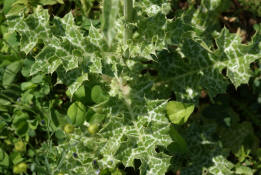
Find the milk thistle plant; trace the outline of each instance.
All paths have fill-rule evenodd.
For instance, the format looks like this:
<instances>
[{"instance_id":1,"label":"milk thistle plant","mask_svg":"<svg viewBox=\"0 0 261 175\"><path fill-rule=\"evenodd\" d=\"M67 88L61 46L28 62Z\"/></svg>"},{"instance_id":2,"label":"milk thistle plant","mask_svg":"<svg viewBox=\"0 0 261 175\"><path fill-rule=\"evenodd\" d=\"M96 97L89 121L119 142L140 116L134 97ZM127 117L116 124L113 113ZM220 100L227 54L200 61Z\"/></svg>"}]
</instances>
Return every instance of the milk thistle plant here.
<instances>
[{"instance_id":1,"label":"milk thistle plant","mask_svg":"<svg viewBox=\"0 0 261 175\"><path fill-rule=\"evenodd\" d=\"M100 174L122 174L163 175L167 173L196 175L201 174L226 175L239 174L249 175L259 171L261 157L258 134L253 131L260 125L251 123L252 119L258 124L259 118L254 116L249 122L240 120L240 111L246 111L242 103L225 94L230 87L238 90L246 84L252 85L250 79L258 73L258 68L253 69L250 65L257 65L261 55L261 25L256 24L254 34L249 42L243 44L240 35L231 32L219 22L220 15L228 10L232 2L225 0L202 0L182 9L177 9L178 1L164 0L110 0L98 1L90 0L72 1L52 0L44 1L20 0L6 1L2 4L3 8L1 56L6 61L1 61L0 136L0 172L6 174L67 174L71 175ZM201 105L205 95L210 102ZM234 110L230 103L238 107L239 112ZM254 110L245 115L256 115ZM13 150L12 144L16 144Z\"/></svg>"}]
</instances>

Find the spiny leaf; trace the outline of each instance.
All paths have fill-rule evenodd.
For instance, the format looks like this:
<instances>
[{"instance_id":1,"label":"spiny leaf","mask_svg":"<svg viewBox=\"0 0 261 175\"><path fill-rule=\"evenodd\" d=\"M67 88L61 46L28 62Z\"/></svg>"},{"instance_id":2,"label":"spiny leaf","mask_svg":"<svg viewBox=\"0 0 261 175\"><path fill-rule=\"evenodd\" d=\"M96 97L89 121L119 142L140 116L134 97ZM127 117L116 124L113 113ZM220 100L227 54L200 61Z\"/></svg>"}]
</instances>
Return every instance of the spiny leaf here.
<instances>
[{"instance_id":1,"label":"spiny leaf","mask_svg":"<svg viewBox=\"0 0 261 175\"><path fill-rule=\"evenodd\" d=\"M159 146L167 146L171 142L171 138L168 134L169 129L169 125L167 119L164 115L164 108L167 102L161 101L146 101L145 106L144 106L137 101L134 104L127 108L128 112L124 115L119 111L111 116L109 123L103 129L100 134L111 138L104 146L101 151L105 157L102 160L102 164L111 167L109 161L110 163L111 158L116 164L120 159L126 167L130 166L134 166L134 159L140 159L142 164L140 170L141 174L160 174L166 171L169 165L170 157L163 153L158 153L154 150ZM124 141L123 137L127 137L127 141ZM121 106L115 106L117 110ZM111 128L116 128L112 131ZM115 155L112 158L111 155Z\"/></svg>"},{"instance_id":2,"label":"spiny leaf","mask_svg":"<svg viewBox=\"0 0 261 175\"><path fill-rule=\"evenodd\" d=\"M17 31L21 36L21 49L27 54L38 44L44 43L44 46L41 50L36 56L36 60L31 69L30 74L33 75L39 72L50 73L51 74L59 68L63 69L67 72L74 69L79 67L79 62L82 63L83 61L87 64L81 64L80 68L84 69L83 73L82 78L77 79L77 77L74 79L75 83L69 87L71 90L72 94L79 88L83 81L87 80L84 72L88 71L85 65L89 64L93 67L98 67L100 72L101 63L98 62L90 57L95 57L95 53L89 53L90 48L94 47L85 39L78 26L74 25L74 19L71 13L67 14L62 18L55 17L52 22L52 25L50 24L48 11L44 10L39 7L33 14L27 17L21 16L9 18L8 23L10 27L10 31ZM84 60L83 59L86 55L88 58ZM57 78L62 79L62 76Z\"/></svg>"},{"instance_id":3,"label":"spiny leaf","mask_svg":"<svg viewBox=\"0 0 261 175\"><path fill-rule=\"evenodd\" d=\"M209 168L209 172L214 175L218 174L221 175L231 175L233 174L232 169L235 166L232 163L227 160L222 156L216 156L218 157L214 157L213 160L214 166L212 166Z\"/></svg>"},{"instance_id":4,"label":"spiny leaf","mask_svg":"<svg viewBox=\"0 0 261 175\"><path fill-rule=\"evenodd\" d=\"M71 93L69 94L74 94L77 90L78 89L79 89L83 82L87 80L88 80L88 74L86 73L84 74L83 74L79 77L77 78L75 82L74 82L69 86L68 91Z\"/></svg>"},{"instance_id":5,"label":"spiny leaf","mask_svg":"<svg viewBox=\"0 0 261 175\"><path fill-rule=\"evenodd\" d=\"M41 10L38 8L35 13L31 15L26 18L24 16L12 17L8 22L9 27L10 31L16 31L21 35L20 46L21 50L25 52L27 54L34 48L39 41L40 40L45 40L49 38L50 36L49 34L50 30L48 26L49 26L49 18L48 11L44 10Z\"/></svg>"},{"instance_id":6,"label":"spiny leaf","mask_svg":"<svg viewBox=\"0 0 261 175\"><path fill-rule=\"evenodd\" d=\"M179 99L187 101L195 100L195 97L199 96L200 90L206 90L211 99L219 93L224 93L228 84L227 78L222 74L222 70L227 70L227 76L237 88L241 84L248 83L249 79L251 75L250 64L259 58L261 55L257 45L260 41L260 32L257 32L256 36L254 36L253 41L248 44L241 44L241 41L238 35L229 33L227 29L224 28L216 39L216 41L218 48L213 51L204 44L201 44L193 39L185 38L178 44L178 48L172 53L163 52L159 55L158 66L157 70L159 71L161 79L163 76L165 80L160 83L169 83Z\"/></svg>"},{"instance_id":7,"label":"spiny leaf","mask_svg":"<svg viewBox=\"0 0 261 175\"><path fill-rule=\"evenodd\" d=\"M168 133L169 131L169 123L164 112L166 104L166 101L157 100L153 101L147 100L145 103L138 101L134 104L128 107L125 102L114 99L115 100L110 101L108 107L105 106L109 113L108 113L102 129L97 133L95 137L88 137L83 133L79 135L75 134L71 135L72 139L71 144L74 145L73 149L68 150L68 155L72 154L75 150L80 151L79 159L81 162L85 162L85 169L78 168L73 171L80 173L89 172L87 173L95 172L95 166L91 164L94 161L98 163L100 169L107 168L115 168L118 163L121 162L127 167L131 166L134 167L134 159L140 159L142 163L140 169L141 174L152 174L161 175L166 172L170 164L170 156L162 152L158 153L154 150L159 146L166 147L172 141ZM57 149L63 149L62 144ZM98 156L98 151L103 157ZM90 148L89 152L86 148ZM73 167L73 162L69 162L72 164ZM65 156L69 158L71 156Z\"/></svg>"}]
</instances>

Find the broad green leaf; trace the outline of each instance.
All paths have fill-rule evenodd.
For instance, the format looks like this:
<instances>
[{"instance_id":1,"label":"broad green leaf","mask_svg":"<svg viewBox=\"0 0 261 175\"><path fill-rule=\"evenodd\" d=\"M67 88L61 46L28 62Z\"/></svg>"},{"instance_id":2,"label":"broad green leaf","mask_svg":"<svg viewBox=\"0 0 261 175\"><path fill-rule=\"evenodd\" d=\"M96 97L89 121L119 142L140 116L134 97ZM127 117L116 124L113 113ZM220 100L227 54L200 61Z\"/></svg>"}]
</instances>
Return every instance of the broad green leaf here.
<instances>
[{"instance_id":1,"label":"broad green leaf","mask_svg":"<svg viewBox=\"0 0 261 175\"><path fill-rule=\"evenodd\" d=\"M97 104L101 103L107 100L108 98L105 94L101 86L97 85L96 85L92 88L91 93L91 97L92 101L93 101Z\"/></svg>"},{"instance_id":2,"label":"broad green leaf","mask_svg":"<svg viewBox=\"0 0 261 175\"><path fill-rule=\"evenodd\" d=\"M12 84L15 79L15 78L17 74L21 68L22 62L20 61L16 61L12 63L7 66L3 75L3 79L2 82L4 87L6 88Z\"/></svg>"},{"instance_id":3,"label":"broad green leaf","mask_svg":"<svg viewBox=\"0 0 261 175\"><path fill-rule=\"evenodd\" d=\"M8 65L7 63L10 63L10 61L14 61L18 59L17 56L13 55L9 55L1 54L0 52L0 57L1 59L0 64L1 62L0 67L2 67Z\"/></svg>"},{"instance_id":4,"label":"broad green leaf","mask_svg":"<svg viewBox=\"0 0 261 175\"><path fill-rule=\"evenodd\" d=\"M23 82L21 85L21 90L24 91L29 90L27 89L32 89L36 87L37 87L37 85L31 82Z\"/></svg>"},{"instance_id":5,"label":"broad green leaf","mask_svg":"<svg viewBox=\"0 0 261 175\"><path fill-rule=\"evenodd\" d=\"M1 68L5 67L10 64L10 61L6 60L3 60L0 65ZM5 59L2 57L1 55L1 59Z\"/></svg>"},{"instance_id":6,"label":"broad green leaf","mask_svg":"<svg viewBox=\"0 0 261 175\"><path fill-rule=\"evenodd\" d=\"M43 80L45 76L43 74L39 74L37 75L33 77L32 76L31 82L32 80L32 83L38 84L42 82L43 82Z\"/></svg>"},{"instance_id":7,"label":"broad green leaf","mask_svg":"<svg viewBox=\"0 0 261 175\"><path fill-rule=\"evenodd\" d=\"M4 105L4 106L12 104L11 103L11 102L5 99L1 98L0 99L0 105Z\"/></svg>"},{"instance_id":8,"label":"broad green leaf","mask_svg":"<svg viewBox=\"0 0 261 175\"><path fill-rule=\"evenodd\" d=\"M106 115L104 114L94 113L96 114L94 114L90 117L88 121L91 125L96 124L101 124L104 119L105 119Z\"/></svg>"},{"instance_id":9,"label":"broad green leaf","mask_svg":"<svg viewBox=\"0 0 261 175\"><path fill-rule=\"evenodd\" d=\"M20 152L25 152L26 150L26 145L23 141L19 140L21 141L16 142L14 146L15 146L15 151Z\"/></svg>"},{"instance_id":10,"label":"broad green leaf","mask_svg":"<svg viewBox=\"0 0 261 175\"><path fill-rule=\"evenodd\" d=\"M22 162L20 163L19 164L14 166L13 171L14 174L17 174L26 173L28 165L26 163Z\"/></svg>"},{"instance_id":11,"label":"broad green leaf","mask_svg":"<svg viewBox=\"0 0 261 175\"><path fill-rule=\"evenodd\" d=\"M66 128L66 130L64 126L64 132L60 129L58 129L55 133L55 137L60 140L62 140L66 138L65 132L66 133L71 133L72 130L73 132L74 127L71 125L69 125L73 127L68 127L68 125L66 126L65 124Z\"/></svg>"},{"instance_id":12,"label":"broad green leaf","mask_svg":"<svg viewBox=\"0 0 261 175\"><path fill-rule=\"evenodd\" d=\"M21 154L21 153L16 152L12 152L10 155L10 158L13 164L15 165L23 161L24 159Z\"/></svg>"},{"instance_id":13,"label":"broad green leaf","mask_svg":"<svg viewBox=\"0 0 261 175\"><path fill-rule=\"evenodd\" d=\"M34 61L29 59L25 59L23 63L23 64L21 72L24 77L29 77L30 76L31 66L33 65Z\"/></svg>"},{"instance_id":14,"label":"broad green leaf","mask_svg":"<svg viewBox=\"0 0 261 175\"><path fill-rule=\"evenodd\" d=\"M190 104L183 103L174 101L169 101L166 107L167 113L171 122L175 124L181 125L187 122L187 121L189 117L193 111L194 109L194 105Z\"/></svg>"},{"instance_id":15,"label":"broad green leaf","mask_svg":"<svg viewBox=\"0 0 261 175\"><path fill-rule=\"evenodd\" d=\"M174 141L170 146L169 144L168 150L169 148L171 152L177 153L181 154L186 153L188 152L188 148L187 144L185 140L178 132L174 127L171 127L170 132L170 134Z\"/></svg>"},{"instance_id":16,"label":"broad green leaf","mask_svg":"<svg viewBox=\"0 0 261 175\"><path fill-rule=\"evenodd\" d=\"M3 40L4 38L9 45L8 47L12 47L13 49L18 50L19 42L17 39L17 34L13 32L14 33L4 33L3 36Z\"/></svg>"},{"instance_id":17,"label":"broad green leaf","mask_svg":"<svg viewBox=\"0 0 261 175\"><path fill-rule=\"evenodd\" d=\"M2 159L0 159L0 166L8 167L9 165L9 157L7 153L5 152L0 148L0 154L2 154Z\"/></svg>"},{"instance_id":18,"label":"broad green leaf","mask_svg":"<svg viewBox=\"0 0 261 175\"><path fill-rule=\"evenodd\" d=\"M4 159L5 153L0 147L0 161L2 161Z\"/></svg>"},{"instance_id":19,"label":"broad green leaf","mask_svg":"<svg viewBox=\"0 0 261 175\"><path fill-rule=\"evenodd\" d=\"M7 124L5 121L1 120L0 123L0 133L6 128ZM1 110L1 109L0 108L0 110Z\"/></svg>"},{"instance_id":20,"label":"broad green leaf","mask_svg":"<svg viewBox=\"0 0 261 175\"><path fill-rule=\"evenodd\" d=\"M68 115L72 123L78 126L82 125L85 120L86 110L86 108L81 102L77 101L70 105L70 106L67 111L67 115Z\"/></svg>"},{"instance_id":21,"label":"broad green leaf","mask_svg":"<svg viewBox=\"0 0 261 175\"><path fill-rule=\"evenodd\" d=\"M79 89L78 87L78 90L74 93L76 94L74 94L76 98L81 99L83 99L85 96L85 86L83 85L81 85Z\"/></svg>"},{"instance_id":22,"label":"broad green leaf","mask_svg":"<svg viewBox=\"0 0 261 175\"><path fill-rule=\"evenodd\" d=\"M15 130L16 134L20 136L24 136L27 132L29 128L29 125L27 121L29 118L28 114L20 111L17 112L13 115L14 119L13 118L12 126Z\"/></svg>"},{"instance_id":23,"label":"broad green leaf","mask_svg":"<svg viewBox=\"0 0 261 175\"><path fill-rule=\"evenodd\" d=\"M33 102L32 101L34 97L34 93L33 95L30 90L28 90L24 92L21 96L21 102L26 104L30 104L30 106Z\"/></svg>"}]
</instances>

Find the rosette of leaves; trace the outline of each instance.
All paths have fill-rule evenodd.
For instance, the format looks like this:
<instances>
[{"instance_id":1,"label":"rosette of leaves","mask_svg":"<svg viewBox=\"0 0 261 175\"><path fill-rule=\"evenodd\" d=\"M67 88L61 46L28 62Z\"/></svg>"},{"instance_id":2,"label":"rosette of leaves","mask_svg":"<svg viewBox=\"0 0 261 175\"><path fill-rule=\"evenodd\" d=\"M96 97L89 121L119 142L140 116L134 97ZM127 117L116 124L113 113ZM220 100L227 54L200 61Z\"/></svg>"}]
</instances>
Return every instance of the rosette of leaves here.
<instances>
[{"instance_id":1,"label":"rosette of leaves","mask_svg":"<svg viewBox=\"0 0 261 175\"><path fill-rule=\"evenodd\" d=\"M170 156L162 151L157 152L156 147L161 146L165 149L172 141L168 131L170 123L166 116L165 108L169 92L173 91L179 101L189 101L197 102L197 98L202 89L207 91L211 99L220 93L224 93L230 81L237 87L243 83L247 83L251 75L250 63L260 58L260 46L261 34L259 29L249 44L242 44L239 36L231 33L225 28L215 33L215 37L210 39L202 38L205 31L212 34L214 30L206 30L208 23L202 22L204 15L195 16L194 19L200 20L195 23L181 15L174 19L167 19L166 15L170 6L167 0L155 1L136 1L132 5L136 15L131 18L125 17L119 7L123 4L117 0L108 0L104 5L102 25L95 28L92 24L87 33L82 32L79 26L75 25L72 13L67 14L62 18L56 17L50 18L47 10L37 8L33 14L26 16L22 14L8 18L9 32L17 32L20 37L20 50L29 56L33 48L39 44L44 47L35 55L35 61L30 70L30 76L40 73L49 74L57 73L57 83L62 83L68 86L69 92L72 96L83 83L93 76L92 81L105 85L109 92L109 100L103 104L103 112L106 116L97 133L92 135L82 128L78 128L71 135L71 140L56 147L59 154L65 157L64 161L57 166L54 159L52 166L62 168L70 174L94 174L101 169L114 168L121 162L126 167L133 167L135 158L141 160L140 174L165 174L170 164ZM158 75L154 76L141 73L144 68L149 69L143 63L151 59L155 59L149 68L157 71ZM206 4L199 13L216 11L211 7L217 7L213 1L205 0ZM212 44L211 39L215 40L216 47ZM226 70L226 75L222 74L222 70ZM129 34L127 38L125 31Z\"/></svg>"},{"instance_id":2,"label":"rosette of leaves","mask_svg":"<svg viewBox=\"0 0 261 175\"><path fill-rule=\"evenodd\" d=\"M74 19L71 13L67 14L63 19L56 17L51 21L47 11L40 8L37 8L33 14L26 17L23 15L16 17L9 18L8 24L9 26L10 32L18 32L21 37L20 44L20 49L28 55L36 45L40 43L44 44L43 48L36 56L36 61L31 70L31 76L39 72L50 73L57 72L59 81L67 85L68 85L72 95L79 88L83 81L88 80L88 73L96 73L100 74L104 72L111 72L117 64L124 64L123 56L128 52L128 57L144 57L147 59L151 59L150 53L155 53L157 49L162 49L162 43L164 35L158 36L155 35L161 34L166 20L163 14L156 14L150 18L138 17L136 22L130 25L136 26L136 30L141 30L133 33L134 39L127 41L131 43L125 43L123 38L124 24L124 19L118 17L121 13L112 14L113 11L119 9L120 3L115 1L113 4L113 10L106 12L114 23L109 25L107 30L107 23L103 24L103 29L97 28L93 26L90 27L88 36L84 36L79 27L74 24ZM110 48L105 41L109 38L118 38L111 41ZM146 25L153 25L149 28L144 28L143 31L141 27ZM153 18L163 24L155 24ZM158 30L145 31L157 27ZM142 12L143 9L138 9L144 17L145 16ZM106 33L103 35L102 30ZM130 67L132 63L128 63Z\"/></svg>"}]
</instances>

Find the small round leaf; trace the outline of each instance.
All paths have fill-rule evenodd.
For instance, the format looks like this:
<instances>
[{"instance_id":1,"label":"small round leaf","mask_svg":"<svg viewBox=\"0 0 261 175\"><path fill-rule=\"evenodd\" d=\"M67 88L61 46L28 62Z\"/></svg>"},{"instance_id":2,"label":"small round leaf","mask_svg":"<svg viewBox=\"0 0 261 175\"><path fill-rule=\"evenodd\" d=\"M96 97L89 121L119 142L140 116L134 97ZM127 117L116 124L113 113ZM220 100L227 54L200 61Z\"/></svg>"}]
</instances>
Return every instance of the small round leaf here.
<instances>
[{"instance_id":1,"label":"small round leaf","mask_svg":"<svg viewBox=\"0 0 261 175\"><path fill-rule=\"evenodd\" d=\"M181 125L187 122L187 121L189 117L193 111L194 109L194 105L185 103L178 102L174 101L169 101L166 107L166 110L170 120L172 123Z\"/></svg>"},{"instance_id":2,"label":"small round leaf","mask_svg":"<svg viewBox=\"0 0 261 175\"><path fill-rule=\"evenodd\" d=\"M14 119L12 125L13 129L14 128L17 135L22 136L26 134L29 128L29 125L27 121L29 117L28 114L20 111L18 112L14 115Z\"/></svg>"},{"instance_id":3,"label":"small round leaf","mask_svg":"<svg viewBox=\"0 0 261 175\"><path fill-rule=\"evenodd\" d=\"M83 124L83 123L85 119L86 110L85 106L80 102L79 101L75 102L69 107L67 111L67 115L68 115L72 123L78 126Z\"/></svg>"},{"instance_id":4,"label":"small round leaf","mask_svg":"<svg viewBox=\"0 0 261 175\"><path fill-rule=\"evenodd\" d=\"M91 97L92 101L96 103L96 104L101 103L107 100L108 99L103 90L101 87L102 86L96 85L92 88L91 93Z\"/></svg>"}]
</instances>

